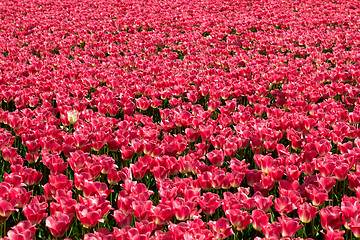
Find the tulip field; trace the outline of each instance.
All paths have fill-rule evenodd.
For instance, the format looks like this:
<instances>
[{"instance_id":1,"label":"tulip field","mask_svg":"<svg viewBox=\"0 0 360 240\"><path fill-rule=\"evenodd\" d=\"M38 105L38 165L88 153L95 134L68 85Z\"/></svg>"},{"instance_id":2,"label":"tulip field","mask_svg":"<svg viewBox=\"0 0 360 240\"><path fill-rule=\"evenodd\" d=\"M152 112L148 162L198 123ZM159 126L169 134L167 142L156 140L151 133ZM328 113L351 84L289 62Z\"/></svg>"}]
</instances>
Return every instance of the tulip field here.
<instances>
[{"instance_id":1,"label":"tulip field","mask_svg":"<svg viewBox=\"0 0 360 240\"><path fill-rule=\"evenodd\" d=\"M360 2L355 0L105 0L2 0L0 7L0 240L52 239L117 240L315 239L336 240L360 239Z\"/></svg>"}]
</instances>

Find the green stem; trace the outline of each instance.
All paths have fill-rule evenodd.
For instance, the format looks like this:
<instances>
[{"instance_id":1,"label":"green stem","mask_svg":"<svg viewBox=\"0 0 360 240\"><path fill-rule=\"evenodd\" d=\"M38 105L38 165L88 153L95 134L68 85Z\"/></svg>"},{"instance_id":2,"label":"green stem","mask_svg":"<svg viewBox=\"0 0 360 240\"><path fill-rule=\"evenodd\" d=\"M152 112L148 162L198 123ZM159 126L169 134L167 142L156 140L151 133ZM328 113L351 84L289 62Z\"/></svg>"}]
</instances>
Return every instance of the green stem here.
<instances>
[{"instance_id":1,"label":"green stem","mask_svg":"<svg viewBox=\"0 0 360 240\"><path fill-rule=\"evenodd\" d=\"M6 219L4 222L4 232L3 236L6 236L7 232L7 231L6 227L7 229L6 223Z\"/></svg>"},{"instance_id":2,"label":"green stem","mask_svg":"<svg viewBox=\"0 0 360 240\"><path fill-rule=\"evenodd\" d=\"M314 235L315 232L314 219L312 219L311 222L311 231Z\"/></svg>"}]
</instances>

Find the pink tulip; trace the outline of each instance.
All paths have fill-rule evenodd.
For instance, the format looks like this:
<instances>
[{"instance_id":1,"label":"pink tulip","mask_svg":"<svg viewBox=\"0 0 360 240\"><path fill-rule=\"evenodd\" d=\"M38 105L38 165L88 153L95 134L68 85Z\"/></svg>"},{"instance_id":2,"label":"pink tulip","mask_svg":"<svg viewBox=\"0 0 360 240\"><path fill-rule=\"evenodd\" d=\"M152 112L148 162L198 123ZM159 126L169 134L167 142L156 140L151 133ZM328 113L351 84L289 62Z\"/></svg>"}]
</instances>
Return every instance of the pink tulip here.
<instances>
[{"instance_id":1,"label":"pink tulip","mask_svg":"<svg viewBox=\"0 0 360 240\"><path fill-rule=\"evenodd\" d=\"M278 217L278 220L281 226L281 233L282 237L293 237L300 228L304 226L300 225L300 220L297 218L290 218L285 215L280 216L282 217Z\"/></svg>"},{"instance_id":2,"label":"pink tulip","mask_svg":"<svg viewBox=\"0 0 360 240\"><path fill-rule=\"evenodd\" d=\"M230 225L229 224L228 220L224 218L221 218L216 221L210 221L209 224L210 228L214 234L217 239L224 239L234 234L234 233Z\"/></svg>"},{"instance_id":3,"label":"pink tulip","mask_svg":"<svg viewBox=\"0 0 360 240\"><path fill-rule=\"evenodd\" d=\"M73 221L73 215L64 214L60 212L56 212L56 213L46 218L46 227L49 228L49 229L51 233L54 237L62 237L69 228L71 225Z\"/></svg>"}]
</instances>

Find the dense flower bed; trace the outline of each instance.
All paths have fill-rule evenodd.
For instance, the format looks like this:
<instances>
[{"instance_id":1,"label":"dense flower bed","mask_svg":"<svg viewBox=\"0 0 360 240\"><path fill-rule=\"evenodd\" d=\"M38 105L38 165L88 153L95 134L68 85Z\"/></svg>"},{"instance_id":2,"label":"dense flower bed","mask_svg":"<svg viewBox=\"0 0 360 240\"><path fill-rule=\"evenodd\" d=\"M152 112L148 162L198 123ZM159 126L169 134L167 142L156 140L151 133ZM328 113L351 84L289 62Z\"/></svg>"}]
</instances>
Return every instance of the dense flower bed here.
<instances>
[{"instance_id":1,"label":"dense flower bed","mask_svg":"<svg viewBox=\"0 0 360 240\"><path fill-rule=\"evenodd\" d=\"M360 238L360 100L359 96L360 56L360 8L357 0L320 1L214 0L189 1L131 0L31 0L21 1L5 0L0 2L0 148L0 236L4 239L104 239L108 240L139 239L174 239L179 240L202 239L344 239Z\"/></svg>"}]
</instances>

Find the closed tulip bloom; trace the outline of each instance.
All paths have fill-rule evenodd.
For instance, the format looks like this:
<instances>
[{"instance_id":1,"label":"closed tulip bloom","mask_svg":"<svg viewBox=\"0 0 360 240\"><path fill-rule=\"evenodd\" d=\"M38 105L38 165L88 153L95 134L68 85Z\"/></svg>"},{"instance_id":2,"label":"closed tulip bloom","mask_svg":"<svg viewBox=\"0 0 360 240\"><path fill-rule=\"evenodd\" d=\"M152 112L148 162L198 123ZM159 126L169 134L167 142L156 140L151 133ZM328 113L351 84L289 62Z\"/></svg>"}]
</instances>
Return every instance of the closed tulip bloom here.
<instances>
[{"instance_id":1,"label":"closed tulip bloom","mask_svg":"<svg viewBox=\"0 0 360 240\"><path fill-rule=\"evenodd\" d=\"M292 218L288 217L285 215L282 216L277 218L281 226L281 233L282 237L288 237L292 238L301 227L303 227L304 226L300 225L300 220L297 218Z\"/></svg>"},{"instance_id":2,"label":"closed tulip bloom","mask_svg":"<svg viewBox=\"0 0 360 240\"><path fill-rule=\"evenodd\" d=\"M73 219L73 215L70 215L59 212L54 213L56 214L50 216L46 218L46 227L48 227L53 237L58 238L58 237L62 237L68 229L72 223Z\"/></svg>"},{"instance_id":3,"label":"closed tulip bloom","mask_svg":"<svg viewBox=\"0 0 360 240\"><path fill-rule=\"evenodd\" d=\"M318 212L316 207L310 204L305 202L306 203L300 204L298 205L298 209L297 211L300 221L304 223L309 223L315 216Z\"/></svg>"},{"instance_id":4,"label":"closed tulip bloom","mask_svg":"<svg viewBox=\"0 0 360 240\"><path fill-rule=\"evenodd\" d=\"M132 202L132 206L131 206L133 210L135 218L139 221L144 220L150 220L152 215L151 210L153 206L152 203L153 205L152 201L149 200L144 202L142 201L136 201Z\"/></svg>"},{"instance_id":5,"label":"closed tulip bloom","mask_svg":"<svg viewBox=\"0 0 360 240\"><path fill-rule=\"evenodd\" d=\"M174 212L172 208L171 207L164 204L160 204L151 209L151 214L152 213L155 224L159 225L163 225L169 221L171 221L170 220L174 214Z\"/></svg>"},{"instance_id":6,"label":"closed tulip bloom","mask_svg":"<svg viewBox=\"0 0 360 240\"><path fill-rule=\"evenodd\" d=\"M114 169L111 169L107 175L107 179L109 184L112 185L116 185L122 180L120 175L118 171L117 170L113 168Z\"/></svg>"},{"instance_id":7,"label":"closed tulip bloom","mask_svg":"<svg viewBox=\"0 0 360 240\"><path fill-rule=\"evenodd\" d=\"M360 238L360 214L358 211L354 216L350 218L350 221L349 226L351 230L356 238Z\"/></svg>"},{"instance_id":8,"label":"closed tulip bloom","mask_svg":"<svg viewBox=\"0 0 360 240\"><path fill-rule=\"evenodd\" d=\"M256 207L259 209L263 210L264 212L268 212L270 208L273 204L273 200L274 196L272 195L268 196L270 197L265 197L263 196L258 192L254 194L253 198L256 204Z\"/></svg>"},{"instance_id":9,"label":"closed tulip bloom","mask_svg":"<svg viewBox=\"0 0 360 240\"><path fill-rule=\"evenodd\" d=\"M317 151L319 155L323 157L324 156L330 151L332 146L331 147L331 142L325 139L321 139L320 141L316 141L315 144L316 151Z\"/></svg>"},{"instance_id":10,"label":"closed tulip bloom","mask_svg":"<svg viewBox=\"0 0 360 240\"><path fill-rule=\"evenodd\" d=\"M7 236L8 234L8 238L3 238L6 239L14 240L29 239L33 239L33 237L37 229L36 229L34 225L33 225L28 221L20 221L16 226L12 227L13 230L8 231Z\"/></svg>"},{"instance_id":11,"label":"closed tulip bloom","mask_svg":"<svg viewBox=\"0 0 360 240\"><path fill-rule=\"evenodd\" d=\"M219 150L214 150L206 154L206 156L209 160L214 166L219 167L223 164L224 158L225 157L223 151Z\"/></svg>"},{"instance_id":12,"label":"closed tulip bloom","mask_svg":"<svg viewBox=\"0 0 360 240\"><path fill-rule=\"evenodd\" d=\"M333 177L325 177L317 176L317 181L320 187L324 189L328 192L330 192L330 191L334 186L336 182L336 179Z\"/></svg>"},{"instance_id":13,"label":"closed tulip bloom","mask_svg":"<svg viewBox=\"0 0 360 240\"><path fill-rule=\"evenodd\" d=\"M341 210L339 206L331 207L333 206L327 206L327 207L320 210L320 215L321 225L323 229L328 229L326 228L330 227L334 229L340 229L340 228L343 224L343 220L341 216Z\"/></svg>"},{"instance_id":14,"label":"closed tulip bloom","mask_svg":"<svg viewBox=\"0 0 360 240\"><path fill-rule=\"evenodd\" d=\"M211 230L214 234L217 239L224 239L234 234L234 233L231 226L229 224L228 220L225 218L221 218L216 221L210 221L209 224Z\"/></svg>"},{"instance_id":15,"label":"closed tulip bloom","mask_svg":"<svg viewBox=\"0 0 360 240\"><path fill-rule=\"evenodd\" d=\"M28 221L33 225L35 225L39 224L44 217L47 217L48 214L46 212L45 214L46 208L42 208L42 206L38 204L34 203L29 203L23 207L23 212Z\"/></svg>"},{"instance_id":16,"label":"closed tulip bloom","mask_svg":"<svg viewBox=\"0 0 360 240\"><path fill-rule=\"evenodd\" d=\"M296 205L291 202L289 197L287 196L281 196L280 198L276 198L275 201L275 207L276 211L280 213L282 215L287 214L291 212L296 209Z\"/></svg>"},{"instance_id":17,"label":"closed tulip bloom","mask_svg":"<svg viewBox=\"0 0 360 240\"><path fill-rule=\"evenodd\" d=\"M221 201L219 195L209 192L208 193L204 193L203 195L198 202L201 208L205 215L211 215L214 213L217 208L221 206Z\"/></svg>"},{"instance_id":18,"label":"closed tulip bloom","mask_svg":"<svg viewBox=\"0 0 360 240\"><path fill-rule=\"evenodd\" d=\"M321 231L325 236L325 240L342 240L344 239L343 236L345 232L344 230L340 231L339 229L333 229L333 228L329 226L326 230L326 233L325 233Z\"/></svg>"},{"instance_id":19,"label":"closed tulip bloom","mask_svg":"<svg viewBox=\"0 0 360 240\"><path fill-rule=\"evenodd\" d=\"M265 239L280 239L281 229L282 231L281 226L279 222L272 222L274 223L269 223L265 225L262 225L261 227L265 237L267 238Z\"/></svg>"},{"instance_id":20,"label":"closed tulip bloom","mask_svg":"<svg viewBox=\"0 0 360 240\"><path fill-rule=\"evenodd\" d=\"M341 211L344 222L344 227L349 230L350 230L350 228L349 224L351 220L351 218L355 217L358 215L360 207L360 203L359 203L357 198L355 197L348 197L345 195L341 203Z\"/></svg>"},{"instance_id":21,"label":"closed tulip bloom","mask_svg":"<svg viewBox=\"0 0 360 240\"><path fill-rule=\"evenodd\" d=\"M129 226L132 220L132 213L127 213L127 214L120 210L115 210L113 216L116 222L120 228L124 227L125 226Z\"/></svg>"},{"instance_id":22,"label":"closed tulip bloom","mask_svg":"<svg viewBox=\"0 0 360 240\"><path fill-rule=\"evenodd\" d=\"M252 211L252 224L254 229L258 231L260 231L262 230L261 227L269 223L269 219L271 215L270 213L266 214L263 210L260 210L256 209Z\"/></svg>"},{"instance_id":23,"label":"closed tulip bloom","mask_svg":"<svg viewBox=\"0 0 360 240\"><path fill-rule=\"evenodd\" d=\"M88 206L82 204L78 204L76 208L76 215L79 220L85 228L94 227L98 222L102 222L105 220L101 218L102 216L101 211L100 209L96 210L88 207Z\"/></svg>"},{"instance_id":24,"label":"closed tulip bloom","mask_svg":"<svg viewBox=\"0 0 360 240\"><path fill-rule=\"evenodd\" d=\"M239 209L230 209L225 212L226 216L229 220L232 225L239 231L243 230L244 229L249 225L251 221L251 217L249 213L247 211L243 211Z\"/></svg>"},{"instance_id":25,"label":"closed tulip bloom","mask_svg":"<svg viewBox=\"0 0 360 240\"><path fill-rule=\"evenodd\" d=\"M325 189L319 188L315 186L308 186L310 187L306 187L305 189L308 195L308 196L312 202L313 205L315 206L319 206L323 204L327 199L328 201L328 194Z\"/></svg>"},{"instance_id":26,"label":"closed tulip bloom","mask_svg":"<svg viewBox=\"0 0 360 240\"><path fill-rule=\"evenodd\" d=\"M0 199L0 216L6 219L11 215L14 210L15 212L14 204L11 202L4 199Z\"/></svg>"},{"instance_id":27,"label":"closed tulip bloom","mask_svg":"<svg viewBox=\"0 0 360 240\"><path fill-rule=\"evenodd\" d=\"M333 173L335 177L338 181L344 181L346 178L351 167L350 168L349 164L345 163L341 163L340 165L335 166L334 171L333 169Z\"/></svg>"}]
</instances>

